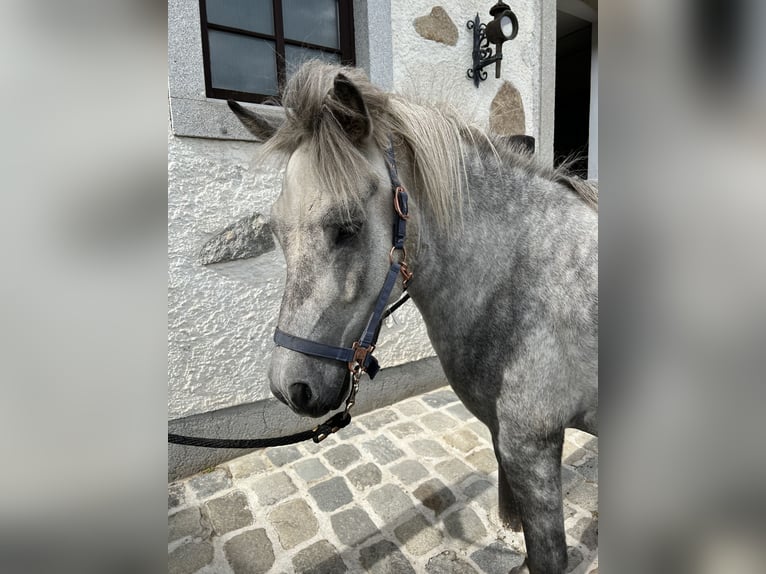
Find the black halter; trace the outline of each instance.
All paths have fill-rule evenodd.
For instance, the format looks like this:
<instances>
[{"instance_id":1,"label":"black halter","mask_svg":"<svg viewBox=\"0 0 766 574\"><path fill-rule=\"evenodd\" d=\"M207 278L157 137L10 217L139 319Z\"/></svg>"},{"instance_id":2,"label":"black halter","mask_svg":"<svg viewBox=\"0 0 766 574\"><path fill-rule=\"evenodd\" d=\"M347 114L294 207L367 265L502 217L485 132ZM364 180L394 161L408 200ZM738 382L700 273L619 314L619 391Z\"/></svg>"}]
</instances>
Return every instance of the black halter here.
<instances>
[{"instance_id":1,"label":"black halter","mask_svg":"<svg viewBox=\"0 0 766 574\"><path fill-rule=\"evenodd\" d=\"M389 255L390 267L372 313L360 338L349 347L338 347L302 338L284 332L277 328L274 335L274 341L277 345L306 355L335 360L345 363L357 383L362 372L366 372L372 380L380 369L379 363L372 354L378 337L383 319L408 298L407 293L387 311L386 305L399 275L403 277L403 287L405 291L412 276L407 267L405 246L406 222L408 218L408 196L398 177L393 144L386 151L386 164L390 177L394 208L393 233L392 247ZM396 258L396 252L400 252L400 257ZM350 400L353 400L354 387ZM347 401L347 411L350 406Z\"/></svg>"}]
</instances>

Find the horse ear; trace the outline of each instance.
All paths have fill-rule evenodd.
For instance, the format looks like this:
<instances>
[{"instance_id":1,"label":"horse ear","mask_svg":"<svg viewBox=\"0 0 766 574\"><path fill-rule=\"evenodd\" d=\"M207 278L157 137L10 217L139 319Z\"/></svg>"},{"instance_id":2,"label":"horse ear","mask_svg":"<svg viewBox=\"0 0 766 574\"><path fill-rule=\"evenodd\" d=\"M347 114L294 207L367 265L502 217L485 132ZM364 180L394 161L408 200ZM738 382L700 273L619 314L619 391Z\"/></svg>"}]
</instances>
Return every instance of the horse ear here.
<instances>
[{"instance_id":1,"label":"horse ear","mask_svg":"<svg viewBox=\"0 0 766 574\"><path fill-rule=\"evenodd\" d=\"M351 141L358 144L363 142L370 137L372 130L370 117L362 95L354 83L347 77L340 72L335 78L333 90L331 94L335 104L341 104L333 106L332 113Z\"/></svg>"},{"instance_id":2,"label":"horse ear","mask_svg":"<svg viewBox=\"0 0 766 574\"><path fill-rule=\"evenodd\" d=\"M261 142L265 141L271 137L279 126L279 123L242 107L240 104L233 100L226 100L229 107L248 130Z\"/></svg>"}]
</instances>

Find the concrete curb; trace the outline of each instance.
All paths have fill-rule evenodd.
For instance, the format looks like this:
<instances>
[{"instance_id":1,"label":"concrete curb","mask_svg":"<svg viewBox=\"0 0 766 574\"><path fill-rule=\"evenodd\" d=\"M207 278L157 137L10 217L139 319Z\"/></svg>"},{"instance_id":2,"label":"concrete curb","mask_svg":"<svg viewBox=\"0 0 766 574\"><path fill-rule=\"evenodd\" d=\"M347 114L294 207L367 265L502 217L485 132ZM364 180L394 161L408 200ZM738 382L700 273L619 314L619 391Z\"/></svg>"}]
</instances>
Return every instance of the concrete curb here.
<instances>
[{"instance_id":1,"label":"concrete curb","mask_svg":"<svg viewBox=\"0 0 766 574\"><path fill-rule=\"evenodd\" d=\"M274 398L167 421L169 433L214 438L262 438L292 434L312 428L324 419L310 419L298 416ZM435 389L448 383L436 356L398 366L382 369L373 381L363 379L352 414L359 415ZM244 449L216 449L168 444L168 482L178 480L253 451Z\"/></svg>"}]
</instances>

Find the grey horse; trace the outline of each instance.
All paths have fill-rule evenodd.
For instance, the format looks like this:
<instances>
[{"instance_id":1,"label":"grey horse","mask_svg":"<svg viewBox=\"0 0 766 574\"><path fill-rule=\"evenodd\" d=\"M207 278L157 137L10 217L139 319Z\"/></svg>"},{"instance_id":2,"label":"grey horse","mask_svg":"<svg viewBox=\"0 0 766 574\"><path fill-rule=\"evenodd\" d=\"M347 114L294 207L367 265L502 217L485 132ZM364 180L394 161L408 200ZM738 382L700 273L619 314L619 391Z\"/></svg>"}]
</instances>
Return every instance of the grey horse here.
<instances>
[{"instance_id":1,"label":"grey horse","mask_svg":"<svg viewBox=\"0 0 766 574\"><path fill-rule=\"evenodd\" d=\"M523 528L528 558L514 573L559 574L567 570L561 479L561 458L565 427L573 427L597 434L598 287L597 191L595 187L566 173L539 165L531 155L468 123L447 106L424 104L379 90L359 70L312 62L297 70L283 92L284 122L279 123L233 104L237 116L264 145L264 151L286 158L283 188L271 211L271 225L286 258L287 280L278 323L281 330L306 339L348 347L364 327L388 269L393 208L384 151L393 144L402 183L410 191L410 221L406 246L407 263L414 276L407 287L425 322L432 343L452 388L470 411L490 429L499 469L499 514L508 528ZM298 413L317 418L339 407L349 391L344 365L277 346L268 370L273 394ZM399 283L391 300L403 292Z\"/></svg>"}]
</instances>

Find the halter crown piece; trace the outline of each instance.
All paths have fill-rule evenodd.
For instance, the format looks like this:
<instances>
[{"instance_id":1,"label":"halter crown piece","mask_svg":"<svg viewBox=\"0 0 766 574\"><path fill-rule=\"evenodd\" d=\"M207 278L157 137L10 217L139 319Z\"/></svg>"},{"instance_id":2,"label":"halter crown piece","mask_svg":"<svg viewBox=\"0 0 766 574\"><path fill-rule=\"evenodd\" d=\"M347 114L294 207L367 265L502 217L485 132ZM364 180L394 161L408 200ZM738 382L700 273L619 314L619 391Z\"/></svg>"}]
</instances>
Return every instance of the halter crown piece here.
<instances>
[{"instance_id":1,"label":"halter crown piece","mask_svg":"<svg viewBox=\"0 0 766 574\"><path fill-rule=\"evenodd\" d=\"M274 335L274 341L277 345L303 354L342 362L346 364L352 378L352 389L346 403L345 416L353 404L361 373L366 372L372 380L380 369L378 361L372 354L379 334L383 319L406 301L410 295L406 294L386 311L386 305L399 275L403 277L403 287L405 292L412 275L406 264L405 240L406 234L406 222L409 218L408 207L408 196L398 177L392 142L386 151L386 164L389 174L393 196L394 210L392 247L389 255L390 267L367 324L359 339L353 343L351 347L339 347L302 338L285 332L277 328ZM395 256L398 251L400 256Z\"/></svg>"}]
</instances>

